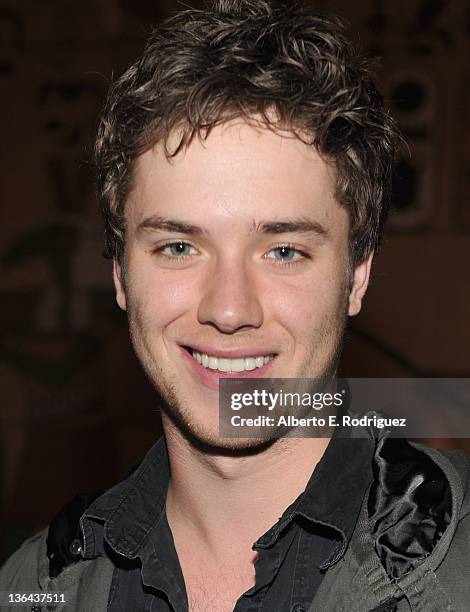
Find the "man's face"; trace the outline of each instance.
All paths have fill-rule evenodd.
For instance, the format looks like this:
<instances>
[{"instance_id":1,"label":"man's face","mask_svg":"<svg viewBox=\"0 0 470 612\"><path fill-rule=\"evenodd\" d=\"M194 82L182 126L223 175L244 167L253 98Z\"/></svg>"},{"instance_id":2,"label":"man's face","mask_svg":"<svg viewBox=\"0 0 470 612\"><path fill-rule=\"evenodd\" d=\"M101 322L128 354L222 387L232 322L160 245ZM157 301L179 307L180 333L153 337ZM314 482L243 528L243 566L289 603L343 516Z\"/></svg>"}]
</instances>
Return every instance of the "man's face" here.
<instances>
[{"instance_id":1,"label":"man's face","mask_svg":"<svg viewBox=\"0 0 470 612\"><path fill-rule=\"evenodd\" d=\"M118 305L128 311L132 342L146 371L167 402L174 423L202 441L216 447L251 446L254 440L222 440L218 434L218 384L221 377L315 378L329 372L336 362L347 314L357 314L367 285L370 259L356 267L350 279L348 273L348 213L334 198L334 169L318 156L317 152L292 136L284 136L238 121L215 128L203 144L196 137L189 148L168 162L160 145L140 156L135 165L134 186L126 204L125 287L119 264L114 265Z\"/></svg>"}]
</instances>

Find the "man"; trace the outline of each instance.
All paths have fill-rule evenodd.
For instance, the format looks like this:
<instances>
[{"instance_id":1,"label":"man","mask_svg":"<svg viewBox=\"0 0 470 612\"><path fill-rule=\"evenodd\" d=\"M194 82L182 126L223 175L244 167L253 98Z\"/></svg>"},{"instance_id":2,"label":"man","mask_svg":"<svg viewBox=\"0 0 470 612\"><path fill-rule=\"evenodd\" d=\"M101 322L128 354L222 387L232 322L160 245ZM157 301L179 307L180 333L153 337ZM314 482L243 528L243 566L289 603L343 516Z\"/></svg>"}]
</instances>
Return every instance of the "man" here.
<instances>
[{"instance_id":1,"label":"man","mask_svg":"<svg viewBox=\"0 0 470 612\"><path fill-rule=\"evenodd\" d=\"M96 156L106 229L107 254L113 259L117 303L128 315L133 346L146 372L163 399L163 436L129 477L96 499L77 498L53 520L49 529L28 541L6 564L0 578L0 588L10 593L47 591L62 595L66 610L251 611L345 610L361 612L395 610L469 610L467 462L461 454L448 455L368 432L361 438L229 438L219 435L218 396L220 378L322 378L335 374L346 320L359 312L388 205L388 192L396 134L365 63L346 40L341 25L294 5L257 0L218 0L210 10L185 10L155 30L141 58L112 86L98 135Z\"/></svg>"}]
</instances>

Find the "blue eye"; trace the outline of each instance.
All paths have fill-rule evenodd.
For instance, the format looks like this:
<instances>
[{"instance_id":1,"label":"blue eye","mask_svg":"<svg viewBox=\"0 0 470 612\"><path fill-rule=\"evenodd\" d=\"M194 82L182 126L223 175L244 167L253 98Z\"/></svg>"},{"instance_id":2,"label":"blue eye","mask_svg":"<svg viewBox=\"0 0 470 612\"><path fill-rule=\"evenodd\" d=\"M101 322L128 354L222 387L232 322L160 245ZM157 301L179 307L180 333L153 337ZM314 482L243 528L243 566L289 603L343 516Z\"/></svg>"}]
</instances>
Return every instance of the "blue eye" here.
<instances>
[{"instance_id":1,"label":"blue eye","mask_svg":"<svg viewBox=\"0 0 470 612\"><path fill-rule=\"evenodd\" d=\"M288 245L280 245L269 252L277 255L273 257L268 257L268 259L274 259L278 263L289 262L293 262L303 258L304 256L302 252L295 248Z\"/></svg>"},{"instance_id":2,"label":"blue eye","mask_svg":"<svg viewBox=\"0 0 470 612\"><path fill-rule=\"evenodd\" d=\"M281 259L285 261L290 261L295 258L294 257L297 252L296 250L290 247L285 246L281 246L273 250L273 251L278 253Z\"/></svg>"},{"instance_id":3,"label":"blue eye","mask_svg":"<svg viewBox=\"0 0 470 612\"><path fill-rule=\"evenodd\" d=\"M191 245L183 241L179 241L175 242L169 243L160 247L156 251L157 253L161 253L167 257L180 258L188 256L192 254L191 249L196 250Z\"/></svg>"}]
</instances>

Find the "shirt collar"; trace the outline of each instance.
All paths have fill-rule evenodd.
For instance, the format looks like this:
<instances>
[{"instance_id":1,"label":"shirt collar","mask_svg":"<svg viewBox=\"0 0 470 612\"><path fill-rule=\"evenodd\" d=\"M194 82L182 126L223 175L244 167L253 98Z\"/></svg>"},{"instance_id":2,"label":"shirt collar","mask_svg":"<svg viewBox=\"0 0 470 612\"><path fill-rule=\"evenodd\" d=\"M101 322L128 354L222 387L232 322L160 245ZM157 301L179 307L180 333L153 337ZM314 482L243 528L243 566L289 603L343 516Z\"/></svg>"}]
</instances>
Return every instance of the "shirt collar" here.
<instances>
[{"instance_id":1,"label":"shirt collar","mask_svg":"<svg viewBox=\"0 0 470 612\"><path fill-rule=\"evenodd\" d=\"M314 470L305 490L292 505L288 507L278 522L255 543L256 548L268 548L274 544L283 530L298 516L332 530L337 542L332 548L331 553L320 568L325 569L337 562L344 553L355 527L365 494L373 479L372 463L375 446L374 436L355 438L349 437L342 429L342 433L333 436L324 454Z\"/></svg>"},{"instance_id":2,"label":"shirt collar","mask_svg":"<svg viewBox=\"0 0 470 612\"><path fill-rule=\"evenodd\" d=\"M170 474L170 469L165 438L161 437L150 450L140 464L130 476L112 488L96 500L82 516L80 521L84 540L84 558L92 558L101 553L93 533L93 523L104 523L104 538L108 545L118 553L132 559L136 558L144 546L152 529L165 510L166 496Z\"/></svg>"},{"instance_id":3,"label":"shirt collar","mask_svg":"<svg viewBox=\"0 0 470 612\"><path fill-rule=\"evenodd\" d=\"M365 493L372 480L372 458L375 447L375 438L353 438L334 435L310 479L305 490L284 513L279 521L255 543L254 548L268 548L274 544L283 530L298 516L333 530L336 542L321 569L326 568L338 561L344 552L353 532ZM117 553L133 559L143 553L150 534L165 510L166 496L170 475L170 469L166 444L163 436L150 450L142 462L130 476L97 499L83 515L80 522L84 539L84 558L92 558L100 554L102 549L96 536L96 522L103 524L104 541Z\"/></svg>"}]
</instances>

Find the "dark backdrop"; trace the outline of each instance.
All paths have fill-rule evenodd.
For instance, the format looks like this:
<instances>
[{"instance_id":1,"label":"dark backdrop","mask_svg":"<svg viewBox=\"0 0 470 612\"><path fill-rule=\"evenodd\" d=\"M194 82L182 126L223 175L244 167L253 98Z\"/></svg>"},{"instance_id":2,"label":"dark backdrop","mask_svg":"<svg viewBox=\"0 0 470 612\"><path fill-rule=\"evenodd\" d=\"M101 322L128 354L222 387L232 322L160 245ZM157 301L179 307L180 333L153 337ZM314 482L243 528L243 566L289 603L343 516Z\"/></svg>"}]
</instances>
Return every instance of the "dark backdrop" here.
<instances>
[{"instance_id":1,"label":"dark backdrop","mask_svg":"<svg viewBox=\"0 0 470 612\"><path fill-rule=\"evenodd\" d=\"M4 529L0 557L16 547L22 538L45 525L58 508L75 493L106 488L148 449L160 432L157 402L130 349L125 318L114 305L109 264L100 258L102 230L93 191L89 159L97 119L112 72L119 73L141 50L150 26L184 4L167 0L0 0L1 177L0 182L0 309L2 328L0 343L0 512ZM319 0L314 4L320 11L336 13L350 22L352 35L371 53L383 57L379 76L393 112L409 140L411 156L403 155L394 189L394 208L363 311L348 329L342 373L353 376L470 376L470 273L470 84L469 75L470 5L462 0ZM453 442L442 440L434 443L447 446Z\"/></svg>"}]
</instances>

